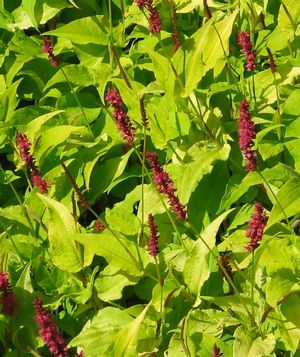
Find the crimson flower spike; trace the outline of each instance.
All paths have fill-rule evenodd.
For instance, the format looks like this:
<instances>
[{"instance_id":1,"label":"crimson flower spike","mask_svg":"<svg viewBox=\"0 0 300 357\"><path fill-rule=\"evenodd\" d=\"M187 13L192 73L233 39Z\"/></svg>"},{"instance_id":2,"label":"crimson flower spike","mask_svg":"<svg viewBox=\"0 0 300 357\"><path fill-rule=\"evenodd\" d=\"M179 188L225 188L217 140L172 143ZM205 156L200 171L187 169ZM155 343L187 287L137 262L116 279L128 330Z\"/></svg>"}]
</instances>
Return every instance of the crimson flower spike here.
<instances>
[{"instance_id":1,"label":"crimson flower spike","mask_svg":"<svg viewBox=\"0 0 300 357\"><path fill-rule=\"evenodd\" d=\"M267 223L268 219L268 217L266 213L264 213L264 209L262 203L257 201L255 204L254 211L252 216L248 224L248 228L246 232L246 237L250 239L250 241L246 247L246 249L250 252L254 251L259 245L259 242L262 240L264 229Z\"/></svg>"},{"instance_id":2,"label":"crimson flower spike","mask_svg":"<svg viewBox=\"0 0 300 357\"><path fill-rule=\"evenodd\" d=\"M20 154L22 161L23 161L30 172L31 178L31 180L33 183L38 189L40 193L46 193L47 191L51 186L48 182L43 179L42 178L38 169L34 161L34 159L31 153L30 152L31 144L29 140L25 134L24 135L19 131L17 131L16 138L16 142L19 149Z\"/></svg>"},{"instance_id":3,"label":"crimson flower spike","mask_svg":"<svg viewBox=\"0 0 300 357\"><path fill-rule=\"evenodd\" d=\"M241 51L246 57L246 64L245 66L247 71L249 72L253 71L256 65L255 61L256 57L256 52L257 51L253 50L253 46L250 40L250 33L246 31L242 32L240 32L238 37L238 41L237 41L241 49Z\"/></svg>"},{"instance_id":4,"label":"crimson flower spike","mask_svg":"<svg viewBox=\"0 0 300 357\"><path fill-rule=\"evenodd\" d=\"M144 9L145 8L149 13L149 32L152 34L157 34L161 31L162 25L158 10L154 7L153 2L153 0L135 0L136 4L138 5L140 9Z\"/></svg>"},{"instance_id":5,"label":"crimson flower spike","mask_svg":"<svg viewBox=\"0 0 300 357\"><path fill-rule=\"evenodd\" d=\"M158 235L157 226L155 223L155 222L154 218L152 214L149 214L148 217L148 226L150 230L150 233L148 241L148 250L150 255L154 257L156 257L159 252L158 245Z\"/></svg>"},{"instance_id":6,"label":"crimson flower spike","mask_svg":"<svg viewBox=\"0 0 300 357\"><path fill-rule=\"evenodd\" d=\"M257 167L256 156L257 156L256 152L252 150L253 141L256 137L255 123L253 123L249 109L250 109L250 105L246 99L245 99L240 102L239 112L240 110L240 116L238 122L238 127L239 143L240 149L245 159L246 163L245 167L247 172L256 171Z\"/></svg>"},{"instance_id":7,"label":"crimson flower spike","mask_svg":"<svg viewBox=\"0 0 300 357\"><path fill-rule=\"evenodd\" d=\"M175 194L176 190L174 187L174 182L170 178L168 174L163 170L162 165L159 163L156 152L146 152L145 155L148 160L151 166L149 167L153 174L153 180L156 186L158 192L166 195L169 203L173 212L176 214L176 218L179 219L187 220L186 216L187 212L184 205L181 204L178 198Z\"/></svg>"},{"instance_id":8,"label":"crimson flower spike","mask_svg":"<svg viewBox=\"0 0 300 357\"><path fill-rule=\"evenodd\" d=\"M270 67L272 73L275 73L277 68L277 66L272 53L270 49L270 48L267 47L266 49L268 54L269 59L269 63Z\"/></svg>"},{"instance_id":9,"label":"crimson flower spike","mask_svg":"<svg viewBox=\"0 0 300 357\"><path fill-rule=\"evenodd\" d=\"M39 333L41 337L46 344L49 349L52 355L59 357L63 357L68 355L68 349L64 340L53 320L51 314L44 309L42 305L42 298L36 298L33 303L35 310L35 321L39 329Z\"/></svg>"},{"instance_id":10,"label":"crimson flower spike","mask_svg":"<svg viewBox=\"0 0 300 357\"><path fill-rule=\"evenodd\" d=\"M181 45L181 40L180 42L179 34L177 26L177 20L176 7L174 3L173 4L173 29L172 38L174 43L173 45L173 49L174 53L176 52Z\"/></svg>"},{"instance_id":11,"label":"crimson flower spike","mask_svg":"<svg viewBox=\"0 0 300 357\"><path fill-rule=\"evenodd\" d=\"M213 351L212 352L211 357L220 357L224 356L219 347L215 344L213 347Z\"/></svg>"},{"instance_id":12,"label":"crimson flower spike","mask_svg":"<svg viewBox=\"0 0 300 357\"><path fill-rule=\"evenodd\" d=\"M48 58L50 62L53 67L57 67L59 63L58 62L54 55L53 50L54 50L53 45L49 37L47 36L46 35L43 39L42 46L42 50L43 52L48 54Z\"/></svg>"},{"instance_id":13,"label":"crimson flower spike","mask_svg":"<svg viewBox=\"0 0 300 357\"><path fill-rule=\"evenodd\" d=\"M134 138L136 134L131 122L124 109L124 104L120 94L117 90L113 89L109 89L105 97L106 101L114 108L114 110L111 115L115 118L117 127L119 130L123 139L126 140L129 144L131 147L133 144Z\"/></svg>"},{"instance_id":14,"label":"crimson flower spike","mask_svg":"<svg viewBox=\"0 0 300 357\"><path fill-rule=\"evenodd\" d=\"M9 282L8 277L8 273L6 272L1 272L0 275L0 305L2 305L2 310L4 314L11 317L15 315L17 310L18 305L17 302L16 297L12 290L12 288Z\"/></svg>"},{"instance_id":15,"label":"crimson flower spike","mask_svg":"<svg viewBox=\"0 0 300 357\"><path fill-rule=\"evenodd\" d=\"M207 3L207 0L203 0L203 2L204 14L207 19L211 19L212 17L212 15L209 7Z\"/></svg>"}]
</instances>

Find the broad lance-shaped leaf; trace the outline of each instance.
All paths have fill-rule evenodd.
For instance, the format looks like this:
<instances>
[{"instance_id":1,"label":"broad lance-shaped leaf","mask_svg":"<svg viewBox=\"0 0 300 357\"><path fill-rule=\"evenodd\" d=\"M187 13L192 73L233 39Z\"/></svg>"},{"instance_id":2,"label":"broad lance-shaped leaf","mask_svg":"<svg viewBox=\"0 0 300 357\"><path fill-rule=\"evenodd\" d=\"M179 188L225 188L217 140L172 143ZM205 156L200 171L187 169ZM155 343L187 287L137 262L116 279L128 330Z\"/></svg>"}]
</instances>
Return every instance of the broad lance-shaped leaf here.
<instances>
[{"instance_id":1,"label":"broad lance-shaped leaf","mask_svg":"<svg viewBox=\"0 0 300 357\"><path fill-rule=\"evenodd\" d=\"M195 189L198 183L204 175L210 173L213 167L214 161L219 160L227 160L230 150L230 146L226 144L220 149L215 148L211 149L204 147L193 146L188 153L189 159L191 162L182 165L178 164L172 164L168 165L167 171L170 172L171 178L175 181L178 194L180 200L183 204L187 204L192 193Z\"/></svg>"},{"instance_id":2,"label":"broad lance-shaped leaf","mask_svg":"<svg viewBox=\"0 0 300 357\"><path fill-rule=\"evenodd\" d=\"M114 351L113 356L131 357L136 356L136 349L138 337L138 333L141 325L150 306L151 300L148 305L144 309L135 319L126 326L122 327L122 328L116 336L113 351Z\"/></svg>"},{"instance_id":3,"label":"broad lance-shaped leaf","mask_svg":"<svg viewBox=\"0 0 300 357\"><path fill-rule=\"evenodd\" d=\"M86 356L93 357L105 356L108 357L114 357L111 348L112 343L116 340L116 335L122 326L129 324L134 319L124 311L113 307L106 307L101 309L93 319L88 321L79 334L69 343L69 347L74 347L78 346L82 347Z\"/></svg>"},{"instance_id":4,"label":"broad lance-shaped leaf","mask_svg":"<svg viewBox=\"0 0 300 357\"><path fill-rule=\"evenodd\" d=\"M220 60L223 60L223 66L226 62L225 54L228 54L229 44L229 38L231 34L233 25L237 12L236 11L221 21L215 24L209 21L204 25L192 36L183 43L183 49L187 48L185 75L186 80L183 96L189 96L209 69L213 69Z\"/></svg>"},{"instance_id":5,"label":"broad lance-shaped leaf","mask_svg":"<svg viewBox=\"0 0 300 357\"><path fill-rule=\"evenodd\" d=\"M81 234L73 234L69 235L69 238L79 242L95 254L104 257L111 266L116 267L127 272L127 273L135 276L139 276L143 275L145 269L148 264L149 260L148 254L145 250L138 247L133 243L127 239L116 233L112 233L109 229L105 229L101 234L91 234L87 233Z\"/></svg>"},{"instance_id":6,"label":"broad lance-shaped leaf","mask_svg":"<svg viewBox=\"0 0 300 357\"><path fill-rule=\"evenodd\" d=\"M275 202L270 214L266 229L270 227L277 222L284 219L286 214L288 218L295 214L299 213L300 199L300 178L295 176L284 184L279 190L277 194L277 200L279 200Z\"/></svg>"},{"instance_id":7,"label":"broad lance-shaped leaf","mask_svg":"<svg viewBox=\"0 0 300 357\"><path fill-rule=\"evenodd\" d=\"M259 357L270 356L273 351L275 347L275 343L276 343L274 334L269 334L262 337L257 337L254 333L249 331L249 329L244 326L241 326L236 329L234 336L235 338L233 346L233 357L241 357L239 356L248 357Z\"/></svg>"},{"instance_id":8,"label":"broad lance-shaped leaf","mask_svg":"<svg viewBox=\"0 0 300 357\"><path fill-rule=\"evenodd\" d=\"M189 256L186 260L183 273L185 282L189 288L190 292L198 296L205 281L209 278L210 274L209 261L209 253L208 248L213 249L215 242L216 235L222 222L233 209L225 212L214 220L204 231L201 235L202 239L198 238L195 242L191 252Z\"/></svg>"},{"instance_id":9,"label":"broad lance-shaped leaf","mask_svg":"<svg viewBox=\"0 0 300 357\"><path fill-rule=\"evenodd\" d=\"M104 27L101 23L103 16L93 16L91 17L84 17L73 21L69 23L54 30L44 33L44 35L49 35L53 36L62 37L71 41L78 44L89 44L91 43L104 45L108 44L108 36L104 31Z\"/></svg>"},{"instance_id":10,"label":"broad lance-shaped leaf","mask_svg":"<svg viewBox=\"0 0 300 357\"><path fill-rule=\"evenodd\" d=\"M72 216L64 205L48 197L38 194L38 195L48 208L50 217L48 223L48 236L50 244L50 250L54 264L60 268L69 272L78 272L84 267L89 265L93 259L93 255L87 250L85 250L83 255L81 248L77 246L73 239L69 239L69 235L76 232L74 217Z\"/></svg>"}]
</instances>

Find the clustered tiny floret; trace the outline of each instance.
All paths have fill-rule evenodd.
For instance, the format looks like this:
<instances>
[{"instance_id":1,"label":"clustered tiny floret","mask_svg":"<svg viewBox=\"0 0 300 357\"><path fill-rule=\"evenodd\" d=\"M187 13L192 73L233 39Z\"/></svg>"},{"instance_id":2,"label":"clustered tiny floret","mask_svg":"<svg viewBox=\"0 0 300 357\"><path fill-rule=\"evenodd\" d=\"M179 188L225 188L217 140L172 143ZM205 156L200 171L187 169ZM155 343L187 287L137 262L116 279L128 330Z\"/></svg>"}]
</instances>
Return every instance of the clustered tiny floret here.
<instances>
[{"instance_id":1,"label":"clustered tiny floret","mask_svg":"<svg viewBox=\"0 0 300 357\"><path fill-rule=\"evenodd\" d=\"M221 351L219 347L215 344L213 347L213 351L212 352L211 357L221 357L223 356L223 352L222 354Z\"/></svg>"},{"instance_id":2,"label":"clustered tiny floret","mask_svg":"<svg viewBox=\"0 0 300 357\"><path fill-rule=\"evenodd\" d=\"M50 352L55 356L59 357L63 357L68 355L68 349L64 340L53 320L51 314L44 309L42 305L42 298L36 298L33 303L35 310L35 321L39 329L39 333L41 337L44 341L49 349Z\"/></svg>"},{"instance_id":3,"label":"clustered tiny floret","mask_svg":"<svg viewBox=\"0 0 300 357\"><path fill-rule=\"evenodd\" d=\"M262 240L264 229L267 223L268 217L266 213L264 213L264 209L262 203L257 201L255 204L254 211L250 221L249 221L248 225L249 227L246 232L246 237L250 239L250 241L246 247L246 249L250 252L254 251L258 246L260 241Z\"/></svg>"},{"instance_id":4,"label":"clustered tiny floret","mask_svg":"<svg viewBox=\"0 0 300 357\"><path fill-rule=\"evenodd\" d=\"M17 310L18 305L17 302L16 297L12 290L11 286L8 279L8 273L6 272L1 272L0 275L0 305L2 305L2 312L6 315L11 317L15 315Z\"/></svg>"},{"instance_id":5,"label":"clustered tiny floret","mask_svg":"<svg viewBox=\"0 0 300 357\"><path fill-rule=\"evenodd\" d=\"M45 193L50 187L51 186L47 181L43 180L37 167L35 163L32 155L30 152L31 143L30 142L26 135L21 133L20 131L17 131L16 138L16 142L19 149L20 155L26 166L29 170L31 175L31 179L33 183L38 189L40 193Z\"/></svg>"},{"instance_id":6,"label":"clustered tiny floret","mask_svg":"<svg viewBox=\"0 0 300 357\"><path fill-rule=\"evenodd\" d=\"M152 0L135 0L136 3L139 7L141 9L145 8L149 13L149 32L153 34L156 34L160 32L162 27L162 23L159 14L158 10L154 7L153 2Z\"/></svg>"},{"instance_id":7,"label":"clustered tiny floret","mask_svg":"<svg viewBox=\"0 0 300 357\"><path fill-rule=\"evenodd\" d=\"M250 33L246 31L242 32L240 32L238 38L238 43L241 48L241 52L245 54L246 58L246 70L250 72L253 71L256 65L255 62L256 56L256 52L257 51L253 50L253 46L250 40Z\"/></svg>"},{"instance_id":8,"label":"clustered tiny floret","mask_svg":"<svg viewBox=\"0 0 300 357\"><path fill-rule=\"evenodd\" d=\"M170 179L169 174L164 171L161 165L158 160L156 152L146 152L146 157L150 163L150 167L149 167L153 174L153 180L159 193L162 193L167 195L169 203L173 211L176 215L176 218L179 219L187 220L186 216L187 212L184 206L180 202L177 196L175 196L176 189L174 186L174 182Z\"/></svg>"},{"instance_id":9,"label":"clustered tiny floret","mask_svg":"<svg viewBox=\"0 0 300 357\"><path fill-rule=\"evenodd\" d=\"M49 37L45 36L43 39L42 48L43 52L47 53L48 55L48 59L49 59L51 64L53 67L57 67L59 63L58 62L54 55L53 50L53 46L51 41Z\"/></svg>"},{"instance_id":10,"label":"clustered tiny floret","mask_svg":"<svg viewBox=\"0 0 300 357\"><path fill-rule=\"evenodd\" d=\"M118 91L114 89L109 89L105 97L106 101L114 108L114 110L112 114L116 121L117 128L118 128L120 132L123 139L125 140L132 146L134 139L134 138L136 134L131 122L125 111L123 101Z\"/></svg>"},{"instance_id":11,"label":"clustered tiny floret","mask_svg":"<svg viewBox=\"0 0 300 357\"><path fill-rule=\"evenodd\" d=\"M148 226L150 230L150 232L148 242L148 250L150 255L154 257L159 253L158 246L158 237L157 226L155 223L155 222L154 218L152 214L149 214L148 217Z\"/></svg>"},{"instance_id":12,"label":"clustered tiny floret","mask_svg":"<svg viewBox=\"0 0 300 357\"><path fill-rule=\"evenodd\" d=\"M256 138L256 134L255 125L252 120L249 109L250 107L248 101L245 99L240 102L239 110L240 114L238 124L239 145L242 153L244 156L246 163L245 167L248 172L252 171L256 171L257 167L256 156L256 152L251 149L254 144L253 140Z\"/></svg>"}]
</instances>

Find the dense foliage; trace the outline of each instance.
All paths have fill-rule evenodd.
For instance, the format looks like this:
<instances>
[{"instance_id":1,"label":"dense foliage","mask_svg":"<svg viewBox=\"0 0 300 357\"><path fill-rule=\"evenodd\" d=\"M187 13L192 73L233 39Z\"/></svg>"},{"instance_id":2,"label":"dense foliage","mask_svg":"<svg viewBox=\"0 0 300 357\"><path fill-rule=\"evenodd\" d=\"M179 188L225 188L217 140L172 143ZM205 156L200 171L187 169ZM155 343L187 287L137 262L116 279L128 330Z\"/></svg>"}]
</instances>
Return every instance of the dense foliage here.
<instances>
[{"instance_id":1,"label":"dense foliage","mask_svg":"<svg viewBox=\"0 0 300 357\"><path fill-rule=\"evenodd\" d=\"M300 356L300 239L300 105L300 0L24 0L0 0L0 148L1 152L0 197L0 355L5 357L28 356L79 356L84 357L179 356L223 357Z\"/></svg>"}]
</instances>

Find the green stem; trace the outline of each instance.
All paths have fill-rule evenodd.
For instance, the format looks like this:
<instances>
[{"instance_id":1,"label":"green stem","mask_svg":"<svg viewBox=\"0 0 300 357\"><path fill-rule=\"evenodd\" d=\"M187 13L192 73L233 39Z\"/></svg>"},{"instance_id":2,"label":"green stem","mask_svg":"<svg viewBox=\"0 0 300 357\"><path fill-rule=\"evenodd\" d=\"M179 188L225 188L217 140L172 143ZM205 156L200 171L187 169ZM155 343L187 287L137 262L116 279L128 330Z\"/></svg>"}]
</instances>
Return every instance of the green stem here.
<instances>
[{"instance_id":1,"label":"green stem","mask_svg":"<svg viewBox=\"0 0 300 357\"><path fill-rule=\"evenodd\" d=\"M143 244L144 234L145 214L144 190L145 176L145 162L146 142L146 128L144 125L143 132L143 143L142 162L142 179L141 186L142 184L141 201L141 226L141 232L139 244Z\"/></svg>"},{"instance_id":2,"label":"green stem","mask_svg":"<svg viewBox=\"0 0 300 357\"><path fill-rule=\"evenodd\" d=\"M76 93L64 70L62 67L60 69L67 82L70 89L70 90L74 96L75 99L77 103L78 104L84 119L87 127L92 138L94 138L94 136L92 132L87 118L82 106Z\"/></svg>"},{"instance_id":3,"label":"green stem","mask_svg":"<svg viewBox=\"0 0 300 357\"><path fill-rule=\"evenodd\" d=\"M145 167L145 172L156 192L159 198L165 209L169 219L172 225L181 244L186 251L189 252L181 236L173 218L169 211L169 210L164 201L161 195L156 189L155 185L151 176L148 170ZM134 145L134 150L140 161L142 164L142 159L136 147Z\"/></svg>"},{"instance_id":4,"label":"green stem","mask_svg":"<svg viewBox=\"0 0 300 357\"><path fill-rule=\"evenodd\" d=\"M252 267L251 286L251 302L252 312L252 316L255 316L254 305L254 289L255 277L254 262L255 252L253 249L252 254Z\"/></svg>"},{"instance_id":5,"label":"green stem","mask_svg":"<svg viewBox=\"0 0 300 357\"><path fill-rule=\"evenodd\" d=\"M110 47L110 49L117 63L118 67L120 71L120 73L124 81L128 87L128 88L132 89L132 86L129 80L121 63L118 56L117 52L116 52L114 47L111 42Z\"/></svg>"},{"instance_id":6,"label":"green stem","mask_svg":"<svg viewBox=\"0 0 300 357\"><path fill-rule=\"evenodd\" d=\"M163 318L163 288L162 279L159 268L159 263L157 258L156 256L154 257L155 261L156 272L157 274L158 280L160 287L160 320L162 324Z\"/></svg>"}]
</instances>

